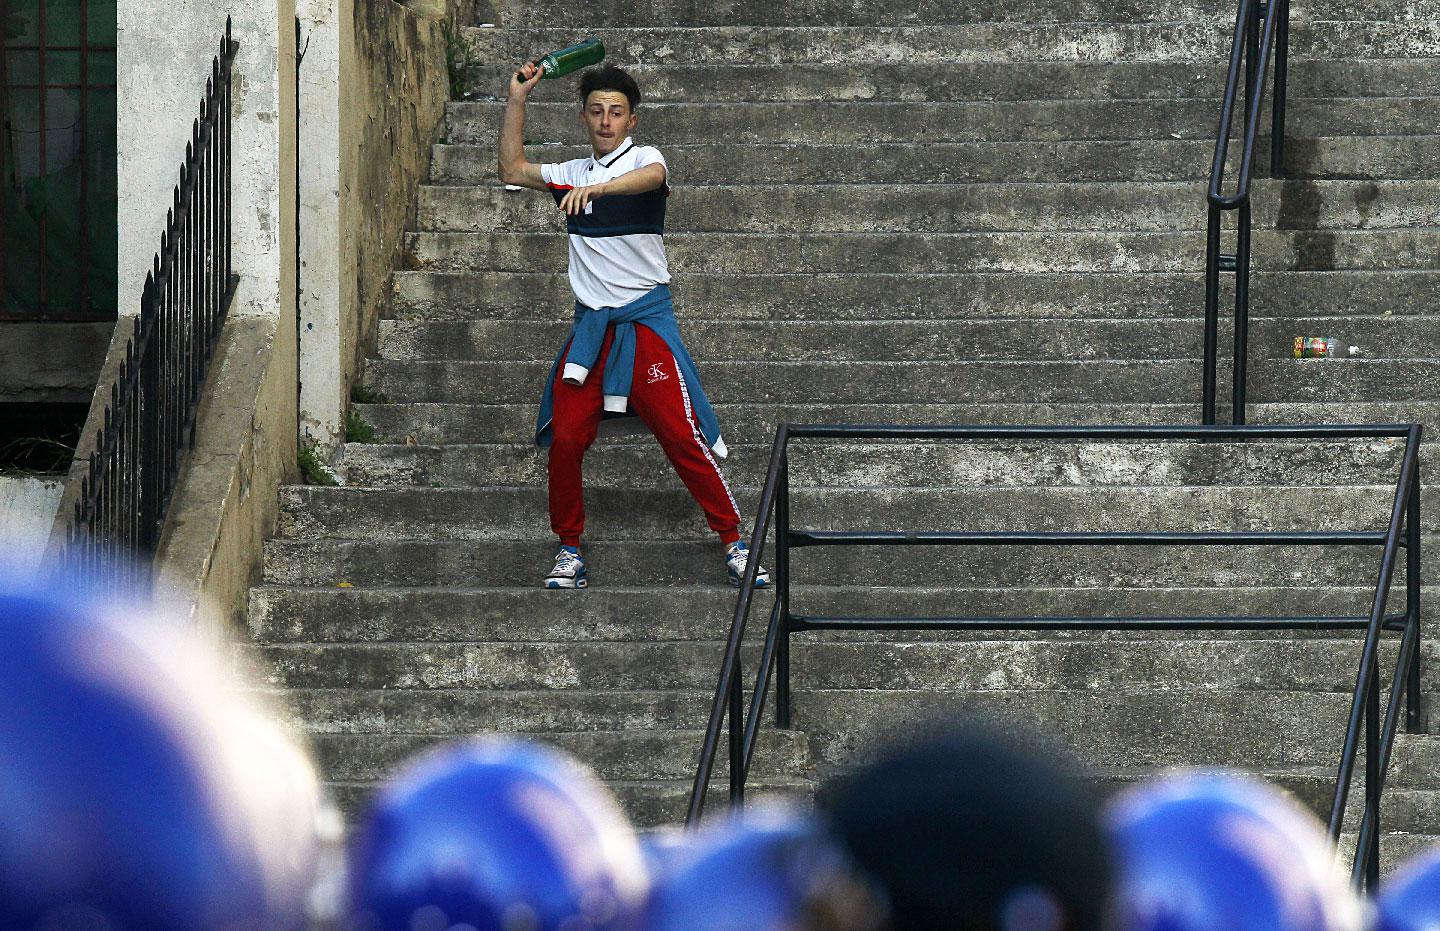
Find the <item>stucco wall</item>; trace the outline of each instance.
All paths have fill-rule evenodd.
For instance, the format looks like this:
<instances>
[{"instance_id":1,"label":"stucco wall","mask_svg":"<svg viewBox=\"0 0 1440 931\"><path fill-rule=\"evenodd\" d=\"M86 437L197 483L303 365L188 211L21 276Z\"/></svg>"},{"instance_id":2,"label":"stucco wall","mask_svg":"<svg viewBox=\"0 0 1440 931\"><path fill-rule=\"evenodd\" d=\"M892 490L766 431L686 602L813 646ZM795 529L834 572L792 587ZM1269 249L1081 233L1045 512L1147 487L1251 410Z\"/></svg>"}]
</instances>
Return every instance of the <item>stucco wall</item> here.
<instances>
[{"instance_id":1,"label":"stucco wall","mask_svg":"<svg viewBox=\"0 0 1440 931\"><path fill-rule=\"evenodd\" d=\"M34 567L44 553L49 531L58 509L63 489L63 480L59 478L0 474L0 546L4 546L4 560L7 571L25 571Z\"/></svg>"},{"instance_id":2,"label":"stucco wall","mask_svg":"<svg viewBox=\"0 0 1440 931\"><path fill-rule=\"evenodd\" d=\"M157 564L165 574L167 599L221 639L242 631L247 589L260 578L264 539L272 532L278 512L278 487L296 476L297 399L296 282L296 81L294 0L279 0L272 11L269 53L257 55L262 71L244 79L245 91L236 90L234 180L236 195L245 190L250 208L248 236L241 238L241 208L236 205L236 266L241 279L209 373L197 422L195 445L182 470L157 553ZM239 124L249 124L255 149L241 158ZM263 104L269 110L242 109Z\"/></svg>"},{"instance_id":3,"label":"stucco wall","mask_svg":"<svg viewBox=\"0 0 1440 931\"><path fill-rule=\"evenodd\" d=\"M388 0L301 0L307 47L301 67L302 364L301 425L306 438L329 448L342 439L342 419L367 346L372 345L405 229L413 217L415 189L428 175L431 148L440 130L449 89L440 14L468 17L469 3L404 5Z\"/></svg>"},{"instance_id":4,"label":"stucco wall","mask_svg":"<svg viewBox=\"0 0 1440 931\"><path fill-rule=\"evenodd\" d=\"M160 8L151 0L119 0L117 7L117 154L119 311L123 314L137 314L144 278L158 245L186 147L228 14L233 17L233 37L240 43L234 69L233 150L234 265L238 274L256 279L236 313L278 314L282 283L278 274L282 234L281 177L277 171L281 129L293 112L281 106L281 59L286 56L293 76L293 0L225 6L198 0L170 0Z\"/></svg>"}]
</instances>

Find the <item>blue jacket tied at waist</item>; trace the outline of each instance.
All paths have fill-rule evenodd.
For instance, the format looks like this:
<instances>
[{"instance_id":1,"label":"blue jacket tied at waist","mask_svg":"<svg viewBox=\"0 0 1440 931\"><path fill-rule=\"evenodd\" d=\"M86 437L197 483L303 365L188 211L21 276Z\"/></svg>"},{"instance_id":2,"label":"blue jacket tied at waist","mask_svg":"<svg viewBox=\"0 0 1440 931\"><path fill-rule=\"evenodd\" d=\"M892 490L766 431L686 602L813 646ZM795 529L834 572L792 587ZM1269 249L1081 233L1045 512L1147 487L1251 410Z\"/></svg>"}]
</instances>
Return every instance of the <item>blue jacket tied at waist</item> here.
<instances>
[{"instance_id":1,"label":"blue jacket tied at waist","mask_svg":"<svg viewBox=\"0 0 1440 931\"><path fill-rule=\"evenodd\" d=\"M683 343L673 309L671 293L667 285L661 284L635 300L619 307L595 309L576 302L572 328L555 359L544 387L536 428L536 443L541 446L550 445L553 410L553 387L557 373L563 362L565 382L582 385L597 361L608 329L613 324L615 332L603 373L604 416L607 421L622 417L635 417L628 409L636 346L634 324L642 323L665 342L673 355L685 386L695 421L709 447L721 458L728 453L720 435L718 420L702 388L696 368Z\"/></svg>"}]
</instances>

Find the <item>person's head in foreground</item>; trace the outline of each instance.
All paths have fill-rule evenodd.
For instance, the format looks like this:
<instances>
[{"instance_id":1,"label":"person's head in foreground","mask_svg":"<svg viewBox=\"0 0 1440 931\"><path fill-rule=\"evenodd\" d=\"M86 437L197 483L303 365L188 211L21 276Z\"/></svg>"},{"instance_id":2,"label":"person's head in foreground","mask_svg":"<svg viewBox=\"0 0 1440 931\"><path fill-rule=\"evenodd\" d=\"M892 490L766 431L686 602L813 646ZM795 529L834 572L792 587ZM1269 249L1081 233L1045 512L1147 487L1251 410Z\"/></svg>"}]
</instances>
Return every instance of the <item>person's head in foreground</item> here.
<instances>
[{"instance_id":1,"label":"person's head in foreground","mask_svg":"<svg viewBox=\"0 0 1440 931\"><path fill-rule=\"evenodd\" d=\"M649 887L646 865L635 834L608 790L581 764L557 750L513 739L494 737L453 742L423 754L406 764L363 815L351 852L350 927L359 931L467 928L490 931L633 931Z\"/></svg>"},{"instance_id":2,"label":"person's head in foreground","mask_svg":"<svg viewBox=\"0 0 1440 931\"><path fill-rule=\"evenodd\" d=\"M715 822L652 851L655 887L646 908L643 931L880 931L885 927L882 907L869 885L858 878L849 861L813 819L794 811L774 807Z\"/></svg>"},{"instance_id":3,"label":"person's head in foreground","mask_svg":"<svg viewBox=\"0 0 1440 931\"><path fill-rule=\"evenodd\" d=\"M861 870L869 874L888 901L894 931L1079 931L1105 928L1112 871L1108 842L1102 827L1098 802L1074 767L983 728L946 730L893 749L847 776L821 800L824 821Z\"/></svg>"},{"instance_id":4,"label":"person's head in foreground","mask_svg":"<svg viewBox=\"0 0 1440 931\"><path fill-rule=\"evenodd\" d=\"M1115 843L1120 870L1115 912L1122 931L1354 931L1361 927L1361 911L1342 874L1335 868L1334 856L1319 821L1281 791L1257 779L1233 774L1182 773L1142 783L1117 797L1108 808L1107 822Z\"/></svg>"},{"instance_id":5,"label":"person's head in foreground","mask_svg":"<svg viewBox=\"0 0 1440 931\"><path fill-rule=\"evenodd\" d=\"M44 586L0 578L0 927L30 931L193 931L197 929L283 929L304 927L318 863L320 796L313 768L294 743L229 677L224 656L202 645L191 627L163 618L144 602L118 609L114 597L89 602L81 594L83 579L53 580Z\"/></svg>"},{"instance_id":6,"label":"person's head in foreground","mask_svg":"<svg viewBox=\"0 0 1440 931\"><path fill-rule=\"evenodd\" d=\"M1440 847L1432 847L1416 856L1396 870L1382 885L1376 901L1376 919L1372 931L1435 931L1440 928Z\"/></svg>"}]
</instances>

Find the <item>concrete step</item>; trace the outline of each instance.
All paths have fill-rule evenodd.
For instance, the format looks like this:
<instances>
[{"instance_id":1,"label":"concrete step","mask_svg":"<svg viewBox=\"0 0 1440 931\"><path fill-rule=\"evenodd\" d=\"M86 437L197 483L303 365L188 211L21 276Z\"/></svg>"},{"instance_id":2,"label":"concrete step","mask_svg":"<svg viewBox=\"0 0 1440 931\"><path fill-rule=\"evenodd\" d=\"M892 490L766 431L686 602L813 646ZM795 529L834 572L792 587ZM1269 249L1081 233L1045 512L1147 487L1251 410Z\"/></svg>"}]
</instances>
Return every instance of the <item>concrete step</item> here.
<instances>
[{"instance_id":1,"label":"concrete step","mask_svg":"<svg viewBox=\"0 0 1440 931\"><path fill-rule=\"evenodd\" d=\"M1178 222L1196 210L1193 185L1150 185L1141 189L1157 196L1149 212L1140 212L1125 191L1113 185L840 185L794 186L704 186L676 191L667 220L667 242L678 263L714 244L749 256L757 246L772 246L813 265L819 234L940 234L922 244L912 235L908 241L935 261L935 271L1194 271L1198 232L1140 228ZM1293 182L1268 211L1257 211L1257 221L1265 224L1252 243L1258 269L1437 268L1440 234L1402 226L1412 221L1404 198L1390 197L1366 217L1373 229L1328 229L1342 218L1337 201L1359 190L1354 182L1318 181L1319 189L1305 192ZM418 226L425 233L487 233L521 229L559 234L564 230L563 215L548 196L493 187L429 187L421 188ZM991 211L988 217L974 217L978 200L997 196L1002 187L1029 204L1050 200L1061 210L1090 210L1075 229L1010 229L1016 218ZM728 234L799 234L762 241ZM862 240L881 249L891 249L894 236ZM854 249L855 236L845 235L833 239L840 249ZM1104 231L1086 231L1083 226L1104 225ZM1402 225L1398 230L1381 228L1390 221Z\"/></svg>"},{"instance_id":2,"label":"concrete step","mask_svg":"<svg viewBox=\"0 0 1440 931\"><path fill-rule=\"evenodd\" d=\"M982 485L1165 486L1325 485L1339 481L1377 483L1397 475L1403 444L1392 440L1335 442L1306 440L1298 442L1198 443L1033 443L951 442L870 444L857 442L797 441L787 454L793 487L917 487ZM351 487L545 486L547 452L527 443L429 446L358 444L345 444L333 465ZM586 456L586 488L654 487L665 483L671 468L652 439L637 437L600 444ZM760 486L769 462L769 446L749 444L732 448L726 476L738 486ZM1422 445L1422 475L1440 464L1440 445Z\"/></svg>"},{"instance_id":3,"label":"concrete step","mask_svg":"<svg viewBox=\"0 0 1440 931\"><path fill-rule=\"evenodd\" d=\"M250 630L255 642L269 646L385 643L584 644L718 641L730 628L736 601L735 589L695 578L680 582L657 577L647 586L625 586L611 582L575 597L539 588L539 561L529 565L529 574L509 585L428 587L362 587L385 582L355 574L349 588L262 586L250 592ZM1116 567L1108 574L1124 578L1104 587L1094 583L1097 557L1054 552L1038 561L1057 575L1029 588L1002 572L990 572L982 554L962 553L953 558L954 579L946 586L899 584L881 589L847 577L845 585L792 585L792 609L798 613L852 616L1027 616L1216 615L1329 616L1369 613L1378 557L1331 549L1297 566L1272 554L1248 567L1250 576L1268 575L1266 587L1228 579L1221 590L1213 580L1240 574L1228 569L1238 555L1214 553L1184 567L1173 553L1171 575L1186 575L1186 588L1164 579L1140 578L1141 568ZM901 644L913 641L1040 640L1094 640L1101 641L1326 637L1336 640L1360 635L1332 630L1268 632L1016 632L853 631L805 632L794 641L813 650L830 643ZM608 579L624 569L618 563L638 553L609 547L594 558L598 572ZM754 625L766 624L768 595L760 594ZM1421 595L1422 610L1429 612L1438 591L1426 586ZM808 565L796 564L799 579L826 578ZM1152 566L1166 557L1147 551L1135 560ZM1404 592L1397 578L1392 609L1401 610ZM384 548L399 559L411 548L400 545ZM674 556L656 574L676 566Z\"/></svg>"},{"instance_id":4,"label":"concrete step","mask_svg":"<svg viewBox=\"0 0 1440 931\"><path fill-rule=\"evenodd\" d=\"M1153 360L894 362L852 361L843 363L707 361L700 370L708 396L733 403L864 404L901 396L911 403L963 404L998 395L1011 402L1068 403L1118 402L1128 398L1146 398L1158 403L1182 403L1199 399L1201 366L1197 357ZM1389 401L1440 398L1440 361L1416 359L1259 359L1250 360L1250 397L1254 402ZM366 381L395 402L468 400L473 402L518 403L537 400L551 366L544 362L450 362L371 360L366 366ZM805 420L827 420L816 411Z\"/></svg>"},{"instance_id":5,"label":"concrete step","mask_svg":"<svg viewBox=\"0 0 1440 931\"><path fill-rule=\"evenodd\" d=\"M1251 383L1256 390L1253 397L1260 402L1275 400L1308 401L1380 400L1397 401L1434 396L1431 377L1440 373L1440 363L1427 359L1386 360L1346 359L1292 359L1263 363L1255 369L1256 377ZM1333 368L1322 370L1311 364L1316 361L1336 363Z\"/></svg>"},{"instance_id":6,"label":"concrete step","mask_svg":"<svg viewBox=\"0 0 1440 931\"><path fill-rule=\"evenodd\" d=\"M898 613L899 606L883 606L884 590L866 597L852 590L870 585L907 588L906 610L943 612L924 601L921 593L935 589L937 559L942 563L946 589L1004 589L1006 603L1024 604L1023 588L1138 589L1137 603L1150 588L1264 588L1315 587L1307 614L1324 613L1336 604L1332 586L1373 587L1380 560L1374 547L1115 547L1024 547L832 548L794 554L792 570L798 583L844 585L846 597L867 605L867 614ZM554 539L530 537L478 545L450 539L403 540L271 539L265 546L266 581L275 585L320 587L314 594L293 594L264 590L255 596L256 621L270 638L320 638L319 629L332 630L323 620L334 612L334 637L374 630L377 637L394 628L371 612L393 612L402 599L416 598L415 637L424 639L451 596L460 600L471 596L412 592L377 593L368 586L514 586L536 590L554 555ZM585 550L593 590L659 586L678 587L713 605L715 610L733 610L735 591L723 584L718 544L693 534L680 539L628 540L586 539ZM578 631L626 628L626 614L610 615L614 602L589 603L581 595L570 606ZM342 584L369 591L350 600L325 600ZM1425 536L1421 552L1434 552L1440 540ZM497 602L536 597L519 590ZM653 601L661 596L637 592L624 597ZM484 615L476 614L473 624L484 631ZM447 618L445 624L466 624L463 619ZM402 613L397 635L407 629ZM291 611L300 627L289 627ZM318 611L318 622L305 620Z\"/></svg>"},{"instance_id":7,"label":"concrete step","mask_svg":"<svg viewBox=\"0 0 1440 931\"><path fill-rule=\"evenodd\" d=\"M582 759L601 779L615 781L693 780L704 730L553 732L540 735L544 742ZM362 782L383 780L399 763L445 740L469 735L462 731L452 735L394 733L354 734L317 734L312 741L324 777L335 782ZM756 781L814 779L813 768L803 733L763 728L754 752L751 772ZM722 740L716 771L725 772L729 758Z\"/></svg>"},{"instance_id":8,"label":"concrete step","mask_svg":"<svg viewBox=\"0 0 1440 931\"><path fill-rule=\"evenodd\" d=\"M666 61L706 64L746 63L775 65L818 61L848 65L955 62L1120 62L1137 61L1212 62L1227 60L1234 22L1216 17L1210 21L1127 23L978 23L880 27L813 26L793 27L718 26L711 28L594 28L586 31L605 42L609 60L624 66ZM1290 51L1298 58L1422 58L1434 55L1440 36L1440 23L1422 16L1411 19L1295 22L1291 28ZM574 27L529 29L468 29L464 31L482 60L517 63L534 57L540 49L560 48L575 41Z\"/></svg>"},{"instance_id":9,"label":"concrete step","mask_svg":"<svg viewBox=\"0 0 1440 931\"><path fill-rule=\"evenodd\" d=\"M313 734L360 734L377 732L444 735L495 732L547 735L553 733L626 731L635 732L704 728L714 684L703 690L681 691L553 690L527 691L518 690L428 689L296 688L277 691L295 720Z\"/></svg>"},{"instance_id":10,"label":"concrete step","mask_svg":"<svg viewBox=\"0 0 1440 931\"><path fill-rule=\"evenodd\" d=\"M779 5L750 0L734 0L721 6L688 0L667 0L640 8L615 0L575 7L551 0L521 3L510 0L483 0L477 5L475 21L510 29L566 26L575 28L618 23L627 26L835 25L858 26L891 26L909 23L940 24L1003 21L1033 23L1056 22L1130 23L1156 21L1233 20L1233 11L1210 4L1190 2L1158 8L1135 3L1099 3L1089 0L1060 4L1029 1L1008 6L976 1L954 3L931 0L898 6L866 0L815 0ZM1423 0L1399 7L1370 0L1334 0L1315 7L1295 8L1291 14L1293 23L1311 19L1358 20L1427 15L1435 6Z\"/></svg>"},{"instance_id":11,"label":"concrete step","mask_svg":"<svg viewBox=\"0 0 1440 931\"><path fill-rule=\"evenodd\" d=\"M247 648L247 660L263 664L266 674L261 684L276 688L345 688L383 690L408 689L468 689L498 693L520 690L543 692L566 690L664 690L713 688L725 644L717 641L577 643L471 642L279 644Z\"/></svg>"},{"instance_id":12,"label":"concrete step","mask_svg":"<svg viewBox=\"0 0 1440 931\"><path fill-rule=\"evenodd\" d=\"M1002 61L866 62L862 68L845 62L794 60L779 64L751 62L716 62L700 64L670 56L625 65L636 77L647 102L705 101L724 102L883 100L912 101L986 100L1075 100L1202 99L1218 103L1224 86L1228 55L1197 61ZM1433 96L1439 67L1434 58L1312 59L1291 57L1289 65L1289 98L1323 98ZM501 64L478 70L469 90L476 99L505 99L511 67ZM535 102L575 102L576 88L574 82L556 81L540 83L530 97Z\"/></svg>"},{"instance_id":13,"label":"concrete step","mask_svg":"<svg viewBox=\"0 0 1440 931\"><path fill-rule=\"evenodd\" d=\"M965 185L917 224L949 230L918 234L877 231L764 232L741 229L747 221L719 219L706 221L729 229L673 232L665 238L672 270L682 278L690 272L740 274L777 262L790 273L952 274L987 270L986 262L1008 271L1047 271L1043 257L1036 268L1027 243L1043 254L1048 240L975 237L967 234L1108 231L1119 233L1189 231L1203 243L1204 202L1195 185L1156 185L1066 184L1062 185ZM1255 220L1259 229L1327 230L1346 226L1406 230L1429 223L1427 199L1440 195L1440 181L1380 182L1315 181L1286 183L1278 196L1261 195L1256 202ZM490 224L486 229L408 233L405 247L417 266L445 270L531 271L565 265L568 247L564 232L496 232ZM1100 259L1087 267L1061 266L1079 271L1134 268L1129 259ZM716 198L717 209L734 210L743 197ZM1333 257L1337 241L1325 239L1312 248L1328 248ZM1196 271L1203 267L1203 252L1195 260ZM792 221L766 221L781 226Z\"/></svg>"},{"instance_id":14,"label":"concrete step","mask_svg":"<svg viewBox=\"0 0 1440 931\"><path fill-rule=\"evenodd\" d=\"M859 757L882 734L907 733L931 720L981 719L1001 728L1042 733L1088 765L1128 767L1195 766L1257 768L1332 765L1338 760L1351 700L1347 692L1221 691L1203 694L1194 690L1034 691L955 692L930 689L908 690L807 690L794 695L794 724L809 735L823 776Z\"/></svg>"},{"instance_id":15,"label":"concrete step","mask_svg":"<svg viewBox=\"0 0 1440 931\"><path fill-rule=\"evenodd\" d=\"M1386 876L1412 858L1435 847L1440 844L1440 834L1425 834L1409 832L1385 831L1381 841L1381 875ZM1347 876L1354 861L1353 856L1358 837L1355 832L1342 833L1338 851L1337 863Z\"/></svg>"},{"instance_id":16,"label":"concrete step","mask_svg":"<svg viewBox=\"0 0 1440 931\"><path fill-rule=\"evenodd\" d=\"M659 145L668 153L670 145L715 143L716 120L727 126L726 139L732 145L780 143L843 146L901 143L1029 142L1188 139L1215 142L1218 101L1198 98L1173 100L861 101L742 102L720 104L712 101L645 104L637 139ZM1440 118L1440 98L1430 97L1295 98L1286 104L1287 131L1297 137L1432 134ZM453 144L496 145L504 105L497 101L464 101L447 104L444 141ZM575 102L529 104L524 137L526 143L584 145L588 139L575 116ZM676 182L691 179L682 158L670 164ZM1208 173L1208 157L1191 162L1196 174ZM882 161L903 161L912 155L901 151Z\"/></svg>"},{"instance_id":17,"label":"concrete step","mask_svg":"<svg viewBox=\"0 0 1440 931\"><path fill-rule=\"evenodd\" d=\"M791 491L794 527L821 530L885 526L900 530L1049 531L1080 530L1099 531L1179 529L1244 531L1382 528L1388 517L1393 486L1251 488L1083 487L888 489L805 488ZM537 488L331 488L315 486L284 486L276 535L291 539L417 540L440 539L481 541L549 538L545 492ZM683 539L703 529L698 507L676 480L672 487L650 490L612 489L590 501L588 534L592 539ZM1422 525L1427 529L1439 525L1436 494L1422 489ZM734 488L743 513L751 513L757 489Z\"/></svg>"},{"instance_id":18,"label":"concrete step","mask_svg":"<svg viewBox=\"0 0 1440 931\"><path fill-rule=\"evenodd\" d=\"M1440 790L1392 787L1388 783L1381 797L1381 830L1403 826L1404 831L1430 835L1440 835ZM1346 825L1357 831L1362 822L1363 814L1363 785L1353 788L1347 809ZM1387 852L1385 838L1381 840L1382 865Z\"/></svg>"},{"instance_id":19,"label":"concrete step","mask_svg":"<svg viewBox=\"0 0 1440 931\"><path fill-rule=\"evenodd\" d=\"M932 184L990 182L1132 181L1181 181L1207 178L1214 139L1171 139L1167 132L1156 138L1122 141L927 142L905 149L884 160L851 161L852 146L796 143L753 144L742 147L720 144L665 144L664 151L677 181L688 187L705 184L787 184L800 177L828 177L837 161L847 159L846 181L851 184ZM1440 175L1434 135L1339 135L1292 137L1286 145L1286 178L1433 178ZM470 144L442 144L434 146L430 178L435 185L496 185L494 139ZM538 164L588 156L586 146L546 144L527 147L527 157ZM1257 150L1257 165L1269 166L1268 142L1262 140Z\"/></svg>"},{"instance_id":20,"label":"concrete step","mask_svg":"<svg viewBox=\"0 0 1440 931\"><path fill-rule=\"evenodd\" d=\"M1079 320L785 321L747 328L732 320L690 319L681 324L687 349L702 364L730 360L769 360L846 362L858 358L880 361L956 360L1115 359L1150 359L1192 354L1203 339L1203 321L1168 318ZM394 361L471 361L550 362L567 341L571 323L554 319L533 321L381 321L376 356ZM1424 355L1440 338L1440 317L1318 317L1297 315L1278 317L1252 317L1249 332L1253 359L1294 359L1294 338L1303 335L1334 336L1344 347L1357 346L1361 358L1411 358Z\"/></svg>"},{"instance_id":21,"label":"concrete step","mask_svg":"<svg viewBox=\"0 0 1440 931\"><path fill-rule=\"evenodd\" d=\"M1188 359L1130 360L990 362L850 362L840 365L804 362L706 362L700 372L708 395L733 402L860 403L903 396L913 402L956 403L998 394L1012 400L1046 402L1111 401L1139 397L1172 403L1199 397L1199 362ZM366 381L395 402L463 400L512 403L537 399L550 369L549 363L450 362L371 360L366 365ZM1325 371L1301 367L1296 359L1286 369L1287 380L1313 374L1331 394L1339 390L1343 376L1361 372L1356 362L1327 359ZM1252 385L1263 386L1266 369L1257 365ZM1412 396L1435 396L1420 390L1422 383L1413 387Z\"/></svg>"},{"instance_id":22,"label":"concrete step","mask_svg":"<svg viewBox=\"0 0 1440 931\"><path fill-rule=\"evenodd\" d=\"M802 636L795 639L792 655L792 683L798 691L880 690L898 692L1012 693L1059 690L1087 696L1147 687L1189 693L1198 705L1213 695L1258 692L1352 693L1362 650L1359 639L1125 639L1114 643L1091 640L982 640L938 642L816 642ZM487 692L597 690L700 690L713 687L725 648L722 640L536 643L486 642L287 643L246 648L247 660L265 663L268 671L261 684L274 688L341 688L381 690L468 689ZM1386 642L1381 663L1393 670L1396 640ZM747 669L755 669L759 647L758 642L744 654ZM1433 670L1434 650L1425 644L1426 669ZM1433 690L1438 675L1432 672L1422 681Z\"/></svg>"},{"instance_id":23,"label":"concrete step","mask_svg":"<svg viewBox=\"0 0 1440 931\"><path fill-rule=\"evenodd\" d=\"M1107 403L988 403L981 401L951 404L899 403L852 404L716 403L727 443L769 443L779 422L940 424L955 423L1022 424L1129 424L1136 423L1191 424L1200 422L1199 390L1192 401L1163 404ZM489 404L451 403L407 403L356 405L361 417L376 428L382 443L531 443L534 439L536 400ZM1436 422L1440 406L1432 402L1386 402L1251 403L1248 418L1255 423L1364 423ZM1222 402L1217 413L1222 422L1229 418L1229 405Z\"/></svg>"},{"instance_id":24,"label":"concrete step","mask_svg":"<svg viewBox=\"0 0 1440 931\"><path fill-rule=\"evenodd\" d=\"M1408 787L1431 790L1440 789L1440 736L1429 734L1403 734L1397 734L1397 741L1393 749L1386 784L1390 788Z\"/></svg>"},{"instance_id":25,"label":"concrete step","mask_svg":"<svg viewBox=\"0 0 1440 931\"><path fill-rule=\"evenodd\" d=\"M1081 318L1088 319L1173 317L1198 320L1203 312L1203 234L1192 233L1194 256L1188 272L1154 274L981 272L902 274L888 272L816 274L705 273L693 268L679 269L672 284L679 319L816 320ZM391 311L396 318L436 320L567 319L575 301L560 261L544 272L396 271ZM1440 285L1440 273L1420 271L1260 271L1251 280L1252 314L1273 315L1285 308L1317 316L1407 315L1433 312L1431 297Z\"/></svg>"},{"instance_id":26,"label":"concrete step","mask_svg":"<svg viewBox=\"0 0 1440 931\"><path fill-rule=\"evenodd\" d=\"M1187 765L1264 767L1332 765L1337 759L1351 696L1346 692L1274 691L1216 691L1149 689L1106 691L1025 690L976 692L869 690L805 690L794 695L796 726L810 737L822 775L852 760L882 733L905 733L924 721L953 716L981 716L1003 725L1048 733L1085 762L1124 767ZM285 691L298 716L315 732L445 734L491 731L535 733L702 728L708 713L712 689L685 691L548 690L532 692L514 690L297 688Z\"/></svg>"}]
</instances>

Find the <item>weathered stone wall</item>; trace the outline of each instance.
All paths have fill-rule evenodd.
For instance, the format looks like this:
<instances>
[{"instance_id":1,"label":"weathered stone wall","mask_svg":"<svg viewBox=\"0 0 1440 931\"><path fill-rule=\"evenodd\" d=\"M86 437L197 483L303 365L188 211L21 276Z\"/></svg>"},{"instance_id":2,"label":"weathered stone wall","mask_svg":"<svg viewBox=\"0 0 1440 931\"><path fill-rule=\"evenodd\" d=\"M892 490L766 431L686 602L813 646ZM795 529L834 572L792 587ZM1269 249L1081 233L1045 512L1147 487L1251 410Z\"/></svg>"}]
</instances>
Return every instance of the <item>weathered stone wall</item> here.
<instances>
[{"instance_id":1,"label":"weathered stone wall","mask_svg":"<svg viewBox=\"0 0 1440 931\"><path fill-rule=\"evenodd\" d=\"M257 580L264 539L273 531L280 485L293 480L295 469L295 348L293 325L262 316L238 316L227 322L217 347L197 425L196 445L188 456L155 560L162 571L161 596L174 613L191 618L217 640L235 636L243 630L247 588Z\"/></svg>"},{"instance_id":2,"label":"weathered stone wall","mask_svg":"<svg viewBox=\"0 0 1440 931\"><path fill-rule=\"evenodd\" d=\"M357 370L364 345L373 345L379 315L385 304L391 274L398 260L404 231L413 218L416 188L428 175L432 144L438 139L449 91L441 21L420 15L431 10L412 4L409 8L388 0L355 0L355 27L359 63L355 93L344 95L357 106L358 151L353 205L357 211L357 256L359 316L359 340L347 349Z\"/></svg>"}]
</instances>

